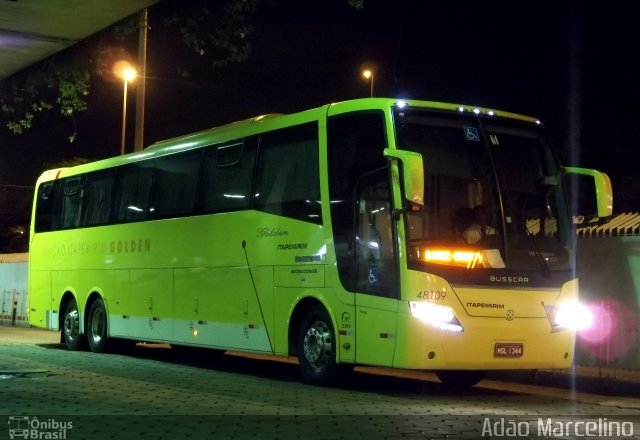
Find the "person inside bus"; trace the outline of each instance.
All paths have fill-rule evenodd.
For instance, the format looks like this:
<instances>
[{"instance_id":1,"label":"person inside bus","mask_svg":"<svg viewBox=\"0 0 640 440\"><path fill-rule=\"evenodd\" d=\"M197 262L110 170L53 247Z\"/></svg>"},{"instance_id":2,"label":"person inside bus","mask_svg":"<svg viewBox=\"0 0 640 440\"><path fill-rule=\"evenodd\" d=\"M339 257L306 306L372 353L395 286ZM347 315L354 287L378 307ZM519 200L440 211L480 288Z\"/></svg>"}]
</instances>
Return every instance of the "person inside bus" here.
<instances>
[{"instance_id":1,"label":"person inside bus","mask_svg":"<svg viewBox=\"0 0 640 440\"><path fill-rule=\"evenodd\" d=\"M491 221L491 215L489 207L485 205L478 205L470 211L470 224L462 231L461 236L467 244L476 244L484 237L490 235L496 235L496 230L490 225Z\"/></svg>"},{"instance_id":2,"label":"person inside bus","mask_svg":"<svg viewBox=\"0 0 640 440\"><path fill-rule=\"evenodd\" d=\"M474 222L474 213L472 208L464 207L455 211L453 218L452 225L455 238L457 242L462 244L467 242L464 238L464 233Z\"/></svg>"}]
</instances>

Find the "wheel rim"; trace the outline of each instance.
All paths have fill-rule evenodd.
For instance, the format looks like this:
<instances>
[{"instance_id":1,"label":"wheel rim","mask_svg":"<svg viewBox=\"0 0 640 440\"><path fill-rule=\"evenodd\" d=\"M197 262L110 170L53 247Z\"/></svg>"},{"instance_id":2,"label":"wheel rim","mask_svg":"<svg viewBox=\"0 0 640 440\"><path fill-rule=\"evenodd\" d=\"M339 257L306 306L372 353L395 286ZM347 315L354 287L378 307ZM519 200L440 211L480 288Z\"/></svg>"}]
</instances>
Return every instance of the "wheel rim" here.
<instances>
[{"instance_id":1,"label":"wheel rim","mask_svg":"<svg viewBox=\"0 0 640 440\"><path fill-rule=\"evenodd\" d=\"M100 307L96 307L92 312L90 319L90 337L92 341L96 344L100 343L104 337L105 329L105 317L104 310Z\"/></svg>"},{"instance_id":2,"label":"wheel rim","mask_svg":"<svg viewBox=\"0 0 640 440\"><path fill-rule=\"evenodd\" d=\"M332 338L330 329L323 321L315 321L305 333L303 343L303 349L305 357L311 366L315 369L319 369L331 363L332 349Z\"/></svg>"},{"instance_id":3,"label":"wheel rim","mask_svg":"<svg viewBox=\"0 0 640 440\"><path fill-rule=\"evenodd\" d=\"M77 308L74 306L70 306L65 316L64 325L64 329L66 340L71 343L75 342L79 336L79 314Z\"/></svg>"}]
</instances>

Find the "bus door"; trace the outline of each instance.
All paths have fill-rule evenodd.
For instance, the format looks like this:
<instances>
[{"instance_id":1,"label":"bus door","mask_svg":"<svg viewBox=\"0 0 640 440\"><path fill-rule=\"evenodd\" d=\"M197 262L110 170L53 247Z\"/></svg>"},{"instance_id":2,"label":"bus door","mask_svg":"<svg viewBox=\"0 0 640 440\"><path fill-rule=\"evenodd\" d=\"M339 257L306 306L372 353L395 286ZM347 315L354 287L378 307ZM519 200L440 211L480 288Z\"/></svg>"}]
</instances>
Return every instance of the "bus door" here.
<instances>
[{"instance_id":1,"label":"bus door","mask_svg":"<svg viewBox=\"0 0 640 440\"><path fill-rule=\"evenodd\" d=\"M357 187L356 214L356 298L356 359L357 363L391 366L395 349L399 286L397 254L394 237L395 229L391 215L391 200L389 184L389 172L388 167L363 175Z\"/></svg>"}]
</instances>

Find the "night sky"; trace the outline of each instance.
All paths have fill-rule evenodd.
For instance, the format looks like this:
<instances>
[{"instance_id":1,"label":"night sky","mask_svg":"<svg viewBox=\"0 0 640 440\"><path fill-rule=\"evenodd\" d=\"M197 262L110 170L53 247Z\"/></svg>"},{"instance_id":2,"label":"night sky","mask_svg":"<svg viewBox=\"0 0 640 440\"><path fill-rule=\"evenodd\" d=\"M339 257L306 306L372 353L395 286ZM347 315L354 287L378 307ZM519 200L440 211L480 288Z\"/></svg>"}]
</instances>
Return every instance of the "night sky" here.
<instances>
[{"instance_id":1,"label":"night sky","mask_svg":"<svg viewBox=\"0 0 640 440\"><path fill-rule=\"evenodd\" d=\"M640 181L639 161L640 133L638 113L640 66L633 58L638 52L640 34L627 2L539 1L493 1L365 0L363 11L348 7L347 0L276 0L266 3L254 19L253 50L249 59L241 64L210 70L195 55L183 54L175 42L168 41L157 24L159 7L150 10L145 144L265 113L291 113L334 101L369 96L369 83L359 75L363 65L375 65L375 95L445 101L496 108L538 117L545 123L562 160L567 164L594 167L611 174L618 203L615 212L640 208L628 182ZM96 159L118 154L122 105L122 82L94 77L89 98L89 111L76 116L77 140L72 144L66 139L74 130L73 123L54 114L39 117L31 131L18 137L3 130L0 136L0 184L32 185L45 163L52 163L75 156ZM129 96L128 144L133 145L134 87ZM177 60L188 68L191 76L178 79L175 74ZM137 38L128 49L135 53Z\"/></svg>"}]
</instances>

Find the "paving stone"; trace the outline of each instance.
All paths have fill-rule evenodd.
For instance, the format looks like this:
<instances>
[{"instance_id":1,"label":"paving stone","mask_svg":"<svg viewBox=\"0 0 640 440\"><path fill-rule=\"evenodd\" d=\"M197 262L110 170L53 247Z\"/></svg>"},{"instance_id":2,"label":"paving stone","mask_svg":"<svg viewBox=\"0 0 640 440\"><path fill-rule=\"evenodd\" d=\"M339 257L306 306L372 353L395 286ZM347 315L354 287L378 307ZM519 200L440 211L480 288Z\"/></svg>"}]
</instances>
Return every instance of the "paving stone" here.
<instances>
[{"instance_id":1,"label":"paving stone","mask_svg":"<svg viewBox=\"0 0 640 440\"><path fill-rule=\"evenodd\" d=\"M302 384L296 365L224 355L213 362L202 360L184 361L168 348L138 347L128 352L101 354L68 351L56 342L37 343L26 337L15 343L4 334L0 326L0 426L6 431L15 417L73 423L67 438L107 439L126 438L182 439L186 438L265 439L429 439L456 439L481 438L484 420L498 421L502 419L535 423L539 417L556 417L562 421L591 416L632 421L640 434L640 404L636 408L629 399L601 400L597 397L574 399L566 392L566 396L480 387L457 393L446 391L440 384L426 380L376 376L358 371L344 388L323 388Z\"/></svg>"}]
</instances>

